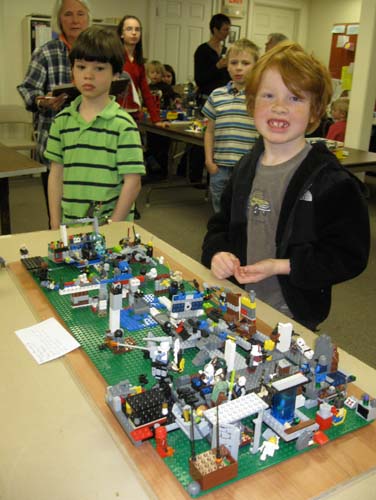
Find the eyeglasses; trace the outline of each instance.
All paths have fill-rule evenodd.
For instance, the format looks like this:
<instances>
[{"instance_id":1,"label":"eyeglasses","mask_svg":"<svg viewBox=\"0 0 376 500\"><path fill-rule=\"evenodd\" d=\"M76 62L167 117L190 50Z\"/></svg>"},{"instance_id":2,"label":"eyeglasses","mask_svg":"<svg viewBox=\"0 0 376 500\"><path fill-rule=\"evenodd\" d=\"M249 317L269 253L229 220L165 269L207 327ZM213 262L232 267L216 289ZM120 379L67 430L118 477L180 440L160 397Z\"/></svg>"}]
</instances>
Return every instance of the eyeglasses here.
<instances>
[{"instance_id":1,"label":"eyeglasses","mask_svg":"<svg viewBox=\"0 0 376 500\"><path fill-rule=\"evenodd\" d=\"M137 32L141 32L141 27L132 27L128 26L123 29L124 32L133 32L131 31Z\"/></svg>"}]
</instances>

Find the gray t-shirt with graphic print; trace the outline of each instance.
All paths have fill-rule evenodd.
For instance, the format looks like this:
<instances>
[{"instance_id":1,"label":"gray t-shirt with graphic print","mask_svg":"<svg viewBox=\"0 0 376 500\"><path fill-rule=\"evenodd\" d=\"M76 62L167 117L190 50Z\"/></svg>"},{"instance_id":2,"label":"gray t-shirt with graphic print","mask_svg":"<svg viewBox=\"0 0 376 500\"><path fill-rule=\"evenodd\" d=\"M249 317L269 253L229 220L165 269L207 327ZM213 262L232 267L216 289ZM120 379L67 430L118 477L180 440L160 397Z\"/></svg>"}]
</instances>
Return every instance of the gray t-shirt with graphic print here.
<instances>
[{"instance_id":1,"label":"gray t-shirt with graphic print","mask_svg":"<svg viewBox=\"0 0 376 500\"><path fill-rule=\"evenodd\" d=\"M262 157L260 157L257 167L256 173L249 199L248 208L248 223L247 234L248 238L247 253L247 263L252 264L267 258L275 258L276 252L275 237L282 203L288 185L294 173L310 151L311 147L308 143L296 156L285 162L277 165L269 166L262 163ZM260 282L246 285L246 289L255 291L258 298L285 314L292 316L284 300L277 276L273 276Z\"/></svg>"}]
</instances>

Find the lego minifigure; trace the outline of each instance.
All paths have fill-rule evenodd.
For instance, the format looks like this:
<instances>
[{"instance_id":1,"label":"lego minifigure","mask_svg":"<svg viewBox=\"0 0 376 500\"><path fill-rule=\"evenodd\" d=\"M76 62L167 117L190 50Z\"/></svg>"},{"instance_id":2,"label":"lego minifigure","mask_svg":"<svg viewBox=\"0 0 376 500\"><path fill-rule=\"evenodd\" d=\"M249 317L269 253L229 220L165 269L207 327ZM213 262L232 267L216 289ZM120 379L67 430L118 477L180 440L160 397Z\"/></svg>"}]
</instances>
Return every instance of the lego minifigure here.
<instances>
[{"instance_id":1,"label":"lego minifigure","mask_svg":"<svg viewBox=\"0 0 376 500\"><path fill-rule=\"evenodd\" d=\"M167 431L165 426L160 426L155 429L156 450L159 455L163 458L168 457L173 455L175 450L172 448L168 446L167 439Z\"/></svg>"},{"instance_id":2,"label":"lego minifigure","mask_svg":"<svg viewBox=\"0 0 376 500\"><path fill-rule=\"evenodd\" d=\"M24 243L20 248L19 250L21 257L21 259L25 259L29 257L29 253L28 249Z\"/></svg>"},{"instance_id":3,"label":"lego minifigure","mask_svg":"<svg viewBox=\"0 0 376 500\"><path fill-rule=\"evenodd\" d=\"M244 376L239 376L233 388L232 395L234 399L245 395L246 393L246 377Z\"/></svg>"},{"instance_id":4,"label":"lego minifigure","mask_svg":"<svg viewBox=\"0 0 376 500\"><path fill-rule=\"evenodd\" d=\"M265 461L267 457L273 457L275 452L275 451L279 449L279 439L281 439L277 436L273 436L266 440L264 441L260 447L259 450L261 453L260 459L261 461Z\"/></svg>"}]
</instances>

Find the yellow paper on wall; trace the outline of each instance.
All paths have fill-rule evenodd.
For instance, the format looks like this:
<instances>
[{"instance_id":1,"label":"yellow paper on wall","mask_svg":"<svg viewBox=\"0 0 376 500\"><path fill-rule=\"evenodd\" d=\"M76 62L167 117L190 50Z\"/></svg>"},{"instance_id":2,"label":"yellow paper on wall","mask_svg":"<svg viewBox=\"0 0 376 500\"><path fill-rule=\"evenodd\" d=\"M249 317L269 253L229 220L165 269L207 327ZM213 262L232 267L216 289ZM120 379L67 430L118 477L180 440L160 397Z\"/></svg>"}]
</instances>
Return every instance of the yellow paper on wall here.
<instances>
[{"instance_id":1,"label":"yellow paper on wall","mask_svg":"<svg viewBox=\"0 0 376 500\"><path fill-rule=\"evenodd\" d=\"M342 91L349 90L351 90L352 86L352 73L349 66L343 66L341 72Z\"/></svg>"}]
</instances>

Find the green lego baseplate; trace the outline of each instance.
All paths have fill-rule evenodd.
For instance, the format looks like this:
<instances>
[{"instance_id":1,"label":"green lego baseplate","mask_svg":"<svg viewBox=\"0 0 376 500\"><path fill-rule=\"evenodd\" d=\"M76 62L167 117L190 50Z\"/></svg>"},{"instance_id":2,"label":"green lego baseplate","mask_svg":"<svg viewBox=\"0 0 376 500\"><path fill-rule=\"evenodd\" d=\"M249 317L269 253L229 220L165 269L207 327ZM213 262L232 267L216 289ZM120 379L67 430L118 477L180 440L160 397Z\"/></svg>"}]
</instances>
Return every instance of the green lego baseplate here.
<instances>
[{"instance_id":1,"label":"green lego baseplate","mask_svg":"<svg viewBox=\"0 0 376 500\"><path fill-rule=\"evenodd\" d=\"M48 300L64 322L67 328L77 340L109 386L113 386L126 379L134 386L140 386L140 375L145 375L147 382L144 388L149 389L156 383L152 375L150 359L146 359L142 350L135 350L120 354L102 348L109 321L108 315L102 317L92 311L90 307L72 308L70 295L60 295L57 290L51 290L40 286L39 280L34 274L34 279ZM248 446L240 447L238 459L238 473L237 477L215 487L201 492L193 496L200 496L244 478L310 450L318 445L314 445L301 451L296 450L294 441L286 443L280 439L279 448L273 456L264 461L260 461L260 454L251 454ZM191 455L191 442L181 430L178 429L168 433L168 445L175 450L174 455L163 459L181 485L188 491L192 480L189 471L189 459ZM355 410L348 410L346 418L343 424L331 428L325 432L330 441L366 426L368 422L356 415ZM56 283L64 283L75 280L82 271L70 265L52 263L46 259L49 269L49 278ZM145 346L145 339L150 331L156 336L166 336L160 325L125 332L125 337L132 337L138 346ZM184 374L195 374L204 366L198 367L191 362L197 353L196 347L184 351L185 366ZM195 442L195 450L197 454L210 449L208 442L203 439ZM154 294L154 281L145 281L141 288L145 294ZM169 274L169 268L161 264L146 267L156 267L159 274ZM141 263L131 263L133 277L140 274ZM317 408L310 410L304 409L300 410L309 418L314 418ZM186 292L195 290L191 282L184 282ZM127 307L127 299L123 299L123 307ZM97 295L97 291L90 291L89 295ZM252 428L252 418L248 423ZM206 307L214 304L207 302ZM181 375L173 374L172 378ZM153 446L157 445L152 438ZM90 271L95 274L95 270Z\"/></svg>"}]
</instances>

